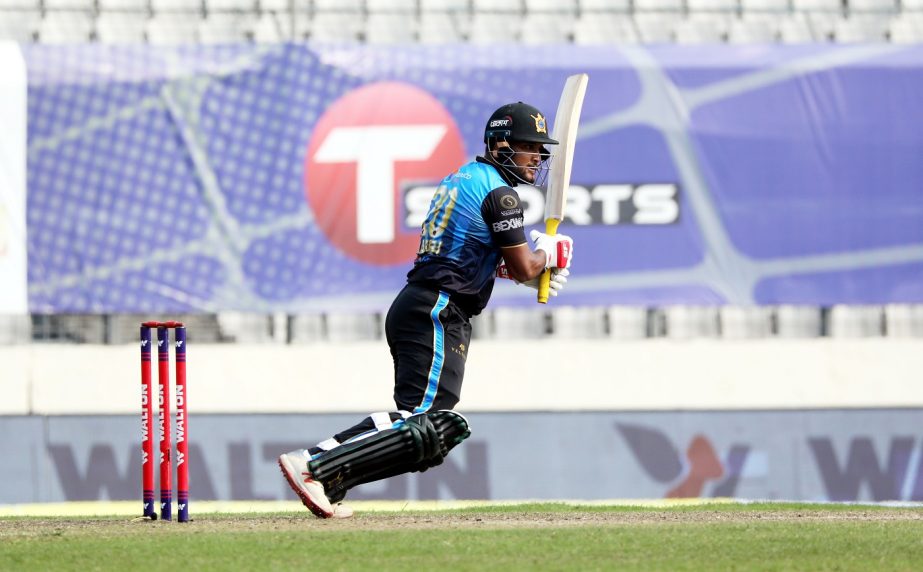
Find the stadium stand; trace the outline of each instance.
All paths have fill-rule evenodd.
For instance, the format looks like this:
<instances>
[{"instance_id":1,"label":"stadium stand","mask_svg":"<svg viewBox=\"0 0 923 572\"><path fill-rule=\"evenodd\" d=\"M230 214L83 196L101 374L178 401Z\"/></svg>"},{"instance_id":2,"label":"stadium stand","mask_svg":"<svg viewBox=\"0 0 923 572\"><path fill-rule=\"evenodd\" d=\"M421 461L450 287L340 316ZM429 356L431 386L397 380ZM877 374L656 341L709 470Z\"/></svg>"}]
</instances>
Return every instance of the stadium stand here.
<instances>
[{"instance_id":1,"label":"stadium stand","mask_svg":"<svg viewBox=\"0 0 923 572\"><path fill-rule=\"evenodd\" d=\"M841 42L917 42L923 37L923 0L521 0L499 3L488 0L7 0L0 8L0 38L19 42L72 43L84 42L173 44L189 42L220 43L241 41L267 43L294 40L329 42L365 41L376 44L469 42L487 44L515 41L532 44L572 42L578 44L678 42L682 43Z\"/></svg>"},{"instance_id":2,"label":"stadium stand","mask_svg":"<svg viewBox=\"0 0 923 572\"><path fill-rule=\"evenodd\" d=\"M882 307L875 306L834 305L829 311L829 336L840 338L852 338L879 337L883 335L884 327L884 316Z\"/></svg>"},{"instance_id":3,"label":"stadium stand","mask_svg":"<svg viewBox=\"0 0 923 572\"><path fill-rule=\"evenodd\" d=\"M94 20L90 12L66 10L46 11L38 26L38 38L42 43L53 44L85 43L93 39Z\"/></svg>"},{"instance_id":4,"label":"stadium stand","mask_svg":"<svg viewBox=\"0 0 923 572\"><path fill-rule=\"evenodd\" d=\"M749 339L770 337L772 333L772 309L768 307L754 306L750 307L736 306L724 306L719 309L721 336L727 339Z\"/></svg>"},{"instance_id":5,"label":"stadium stand","mask_svg":"<svg viewBox=\"0 0 923 572\"><path fill-rule=\"evenodd\" d=\"M26 10L24 11L0 11L0 39L4 39L24 43L30 43L36 40L36 32L42 15L37 11Z\"/></svg>"},{"instance_id":6,"label":"stadium stand","mask_svg":"<svg viewBox=\"0 0 923 572\"><path fill-rule=\"evenodd\" d=\"M252 37L256 20L254 14L211 12L206 18L199 21L196 31L198 41L203 44L229 44L249 41Z\"/></svg>"},{"instance_id":7,"label":"stadium stand","mask_svg":"<svg viewBox=\"0 0 923 572\"><path fill-rule=\"evenodd\" d=\"M96 20L95 37L100 43L111 44L139 44L145 42L145 32L148 20L135 14L120 12L105 12L100 14Z\"/></svg>"},{"instance_id":8,"label":"stadium stand","mask_svg":"<svg viewBox=\"0 0 923 572\"><path fill-rule=\"evenodd\" d=\"M113 11L147 13L150 5L148 0L97 0L97 5L100 12Z\"/></svg>"},{"instance_id":9,"label":"stadium stand","mask_svg":"<svg viewBox=\"0 0 923 572\"><path fill-rule=\"evenodd\" d=\"M771 43L777 40L778 32L773 26L770 20L761 14L756 18L750 18L751 14L745 14L742 18L733 20L730 23L727 34L727 41L733 43Z\"/></svg>"},{"instance_id":10,"label":"stadium stand","mask_svg":"<svg viewBox=\"0 0 923 572\"><path fill-rule=\"evenodd\" d=\"M187 14L168 12L156 13L147 21L146 36L149 43L155 45L170 45L194 43L198 40L197 31L199 23L198 17L191 17Z\"/></svg>"},{"instance_id":11,"label":"stadium stand","mask_svg":"<svg viewBox=\"0 0 923 572\"><path fill-rule=\"evenodd\" d=\"M422 12L420 16L420 24L418 30L418 41L425 44L437 44L450 43L464 41L464 23L459 14L447 12Z\"/></svg>"},{"instance_id":12,"label":"stadium stand","mask_svg":"<svg viewBox=\"0 0 923 572\"><path fill-rule=\"evenodd\" d=\"M607 336L606 313L604 308L589 306L585 307L562 307L551 309L551 316L550 333L552 337L569 339L578 338L599 338Z\"/></svg>"}]
</instances>

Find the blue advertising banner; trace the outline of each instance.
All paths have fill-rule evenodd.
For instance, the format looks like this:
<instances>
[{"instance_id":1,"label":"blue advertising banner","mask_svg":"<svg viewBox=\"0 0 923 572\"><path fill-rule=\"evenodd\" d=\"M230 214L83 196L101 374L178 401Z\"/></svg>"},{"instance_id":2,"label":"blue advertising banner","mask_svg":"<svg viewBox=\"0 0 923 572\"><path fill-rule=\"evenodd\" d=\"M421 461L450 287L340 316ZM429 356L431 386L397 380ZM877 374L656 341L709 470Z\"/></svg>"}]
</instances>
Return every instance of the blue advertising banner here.
<instances>
[{"instance_id":1,"label":"blue advertising banner","mask_svg":"<svg viewBox=\"0 0 923 572\"><path fill-rule=\"evenodd\" d=\"M565 231L576 239L572 278L558 304L868 304L923 301L923 110L917 103L923 88L923 47L903 45L506 47L469 46L337 47L285 44L270 46L23 46L29 78L28 213L29 306L32 312L135 312L380 310L387 307L413 262L425 213L437 181L482 151L485 120L499 105L522 99L552 116L566 76L582 70L591 74L577 144ZM507 282L496 287L493 305L534 305L534 292ZM542 222L542 191L520 187L529 226Z\"/></svg>"}]
</instances>

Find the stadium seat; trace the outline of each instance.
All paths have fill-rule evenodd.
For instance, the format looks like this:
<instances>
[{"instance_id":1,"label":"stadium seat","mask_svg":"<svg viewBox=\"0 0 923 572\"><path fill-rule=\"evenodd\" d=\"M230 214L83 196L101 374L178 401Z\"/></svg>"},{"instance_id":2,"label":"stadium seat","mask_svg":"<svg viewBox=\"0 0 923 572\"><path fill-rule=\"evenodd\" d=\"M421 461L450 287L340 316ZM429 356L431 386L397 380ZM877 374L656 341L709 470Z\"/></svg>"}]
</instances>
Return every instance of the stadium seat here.
<instances>
[{"instance_id":1,"label":"stadium seat","mask_svg":"<svg viewBox=\"0 0 923 572\"><path fill-rule=\"evenodd\" d=\"M174 12L197 13L201 13L203 8L203 4L202 0L150 0L150 7L152 12L156 15L162 12Z\"/></svg>"},{"instance_id":2,"label":"stadium seat","mask_svg":"<svg viewBox=\"0 0 923 572\"><path fill-rule=\"evenodd\" d=\"M28 11L40 11L42 6L42 0L5 0L0 11L19 11L23 10Z\"/></svg>"},{"instance_id":3,"label":"stadium seat","mask_svg":"<svg viewBox=\"0 0 923 572\"><path fill-rule=\"evenodd\" d=\"M843 12L843 0L792 0L792 7L795 12L809 13L812 12L824 12L838 14Z\"/></svg>"},{"instance_id":4,"label":"stadium seat","mask_svg":"<svg viewBox=\"0 0 923 572\"><path fill-rule=\"evenodd\" d=\"M62 11L47 11L39 24L38 31L38 39L41 43L54 44L86 43L92 40L94 24L91 12Z\"/></svg>"},{"instance_id":5,"label":"stadium seat","mask_svg":"<svg viewBox=\"0 0 923 572\"><path fill-rule=\"evenodd\" d=\"M326 336L329 342L345 342L369 340L375 340L381 338L381 318L378 314L370 313L338 313L329 313L325 316Z\"/></svg>"},{"instance_id":6,"label":"stadium seat","mask_svg":"<svg viewBox=\"0 0 923 572\"><path fill-rule=\"evenodd\" d=\"M41 18L40 12L34 11L0 11L0 40L8 40L23 43L29 43L35 41L36 32Z\"/></svg>"},{"instance_id":7,"label":"stadium seat","mask_svg":"<svg viewBox=\"0 0 923 572\"><path fill-rule=\"evenodd\" d=\"M300 11L300 3L296 2L293 8L290 4L290 0L258 0L260 12L264 13L269 12L275 13L288 12L293 9L296 11Z\"/></svg>"},{"instance_id":8,"label":"stadium seat","mask_svg":"<svg viewBox=\"0 0 923 572\"><path fill-rule=\"evenodd\" d=\"M681 14L685 11L684 0L634 0L634 8L635 12L656 12Z\"/></svg>"},{"instance_id":9,"label":"stadium seat","mask_svg":"<svg viewBox=\"0 0 923 572\"><path fill-rule=\"evenodd\" d=\"M569 14L528 13L523 20L520 35L520 41L525 44L562 44L571 42L573 32L574 18Z\"/></svg>"},{"instance_id":10,"label":"stadium seat","mask_svg":"<svg viewBox=\"0 0 923 572\"><path fill-rule=\"evenodd\" d=\"M372 44L390 44L413 43L416 39L417 20L414 15L403 13L370 13L365 26L365 40Z\"/></svg>"},{"instance_id":11,"label":"stadium seat","mask_svg":"<svg viewBox=\"0 0 923 572\"><path fill-rule=\"evenodd\" d=\"M257 0L205 0L206 13L211 14L217 12L255 12L257 9Z\"/></svg>"},{"instance_id":12,"label":"stadium seat","mask_svg":"<svg viewBox=\"0 0 923 572\"><path fill-rule=\"evenodd\" d=\"M253 24L252 33L252 38L255 43L275 43L283 41L289 38L292 32L289 26L290 22L283 15L271 12L263 12Z\"/></svg>"},{"instance_id":13,"label":"stadium seat","mask_svg":"<svg viewBox=\"0 0 923 572\"><path fill-rule=\"evenodd\" d=\"M369 14L382 13L392 13L409 14L417 12L417 4L416 0L366 0L366 8Z\"/></svg>"},{"instance_id":14,"label":"stadium seat","mask_svg":"<svg viewBox=\"0 0 923 572\"><path fill-rule=\"evenodd\" d=\"M711 338L718 337L720 331L717 307L703 306L668 306L663 309L663 315L665 316L666 336L673 339Z\"/></svg>"},{"instance_id":15,"label":"stadium seat","mask_svg":"<svg viewBox=\"0 0 923 572\"><path fill-rule=\"evenodd\" d=\"M471 0L471 7L474 15L481 14L501 14L521 16L522 12L522 8L518 0L513 1L481 0Z\"/></svg>"},{"instance_id":16,"label":"stadium seat","mask_svg":"<svg viewBox=\"0 0 923 572\"><path fill-rule=\"evenodd\" d=\"M634 14L634 20L641 41L645 43L670 43L674 41L673 30L676 24L681 18L680 12L643 12Z\"/></svg>"},{"instance_id":17,"label":"stadium seat","mask_svg":"<svg viewBox=\"0 0 923 572\"><path fill-rule=\"evenodd\" d=\"M822 316L819 308L811 306L789 305L780 305L775 310L775 333L778 338L812 338L821 336L823 332Z\"/></svg>"},{"instance_id":18,"label":"stadium seat","mask_svg":"<svg viewBox=\"0 0 923 572\"><path fill-rule=\"evenodd\" d=\"M306 314L292 316L290 338L292 344L305 343L313 343L325 341L326 337L325 332L325 320L323 315L319 314Z\"/></svg>"},{"instance_id":19,"label":"stadium seat","mask_svg":"<svg viewBox=\"0 0 923 572\"><path fill-rule=\"evenodd\" d=\"M725 306L720 308L719 314L721 329L721 337L729 339L740 339L763 338L771 336L772 332L772 311L770 307L754 306Z\"/></svg>"},{"instance_id":20,"label":"stadium seat","mask_svg":"<svg viewBox=\"0 0 923 572\"><path fill-rule=\"evenodd\" d=\"M912 14L904 13L894 18L891 22L889 35L891 43L916 43L923 42L923 14Z\"/></svg>"},{"instance_id":21,"label":"stadium seat","mask_svg":"<svg viewBox=\"0 0 923 572\"><path fill-rule=\"evenodd\" d=\"M443 44L463 41L467 24L467 17L461 13L439 12L422 12L420 15L418 31L418 42L428 44Z\"/></svg>"},{"instance_id":22,"label":"stadium seat","mask_svg":"<svg viewBox=\"0 0 923 572\"><path fill-rule=\"evenodd\" d=\"M772 25L770 19L763 17L754 18L750 17L744 17L732 21L728 30L727 38L730 43L771 43L776 41L777 37L777 33L775 29Z\"/></svg>"},{"instance_id":23,"label":"stadium seat","mask_svg":"<svg viewBox=\"0 0 923 572\"><path fill-rule=\"evenodd\" d=\"M608 335L610 338L623 340L646 338L648 334L648 311L645 307L631 306L611 306L606 311L608 327Z\"/></svg>"},{"instance_id":24,"label":"stadium seat","mask_svg":"<svg viewBox=\"0 0 923 572\"><path fill-rule=\"evenodd\" d=\"M531 308L501 308L492 311L493 324L492 337L496 339L531 339L544 337L546 332L546 317L544 313Z\"/></svg>"},{"instance_id":25,"label":"stadium seat","mask_svg":"<svg viewBox=\"0 0 923 572\"><path fill-rule=\"evenodd\" d=\"M98 0L98 8L101 13L108 11L117 11L140 12L147 13L149 6L148 0Z\"/></svg>"},{"instance_id":26,"label":"stadium seat","mask_svg":"<svg viewBox=\"0 0 923 572\"><path fill-rule=\"evenodd\" d=\"M787 14L790 10L790 0L740 0L740 10L742 15L751 14L762 14L766 13L773 14Z\"/></svg>"},{"instance_id":27,"label":"stadium seat","mask_svg":"<svg viewBox=\"0 0 923 572\"><path fill-rule=\"evenodd\" d=\"M197 31L199 18L185 13L156 13L148 20L146 28L146 36L150 44L157 45L176 45L193 44L197 42Z\"/></svg>"},{"instance_id":28,"label":"stadium seat","mask_svg":"<svg viewBox=\"0 0 923 572\"><path fill-rule=\"evenodd\" d=\"M518 41L521 21L518 17L513 19L508 14L485 13L476 12L472 17L468 34L468 38L471 43L478 44L509 43Z\"/></svg>"},{"instance_id":29,"label":"stadium seat","mask_svg":"<svg viewBox=\"0 0 923 572\"><path fill-rule=\"evenodd\" d=\"M631 0L579 0L579 10L581 14L596 13L610 13L617 14L624 13L626 14L631 12L632 8Z\"/></svg>"},{"instance_id":30,"label":"stadium seat","mask_svg":"<svg viewBox=\"0 0 923 572\"><path fill-rule=\"evenodd\" d=\"M721 13L729 15L736 15L738 11L738 0L687 0L687 9L689 14L704 13Z\"/></svg>"},{"instance_id":31,"label":"stadium seat","mask_svg":"<svg viewBox=\"0 0 923 572\"><path fill-rule=\"evenodd\" d=\"M263 314L226 311L228 312L219 312L216 316L219 340L237 343L267 343L273 341L273 336L271 316Z\"/></svg>"},{"instance_id":32,"label":"stadium seat","mask_svg":"<svg viewBox=\"0 0 923 572\"><path fill-rule=\"evenodd\" d=\"M673 31L674 38L677 43L685 44L722 43L726 36L724 21L718 18L704 17L690 17L676 22Z\"/></svg>"},{"instance_id":33,"label":"stadium seat","mask_svg":"<svg viewBox=\"0 0 923 572\"><path fill-rule=\"evenodd\" d=\"M217 12L209 14L206 18L199 21L196 32L198 41L203 44L230 44L246 42L250 39L255 22L251 14L237 13L223 13Z\"/></svg>"},{"instance_id":34,"label":"stadium seat","mask_svg":"<svg viewBox=\"0 0 923 572\"><path fill-rule=\"evenodd\" d=\"M7 346L17 344L25 344L30 342L32 338L32 322L29 315L0 315L0 346Z\"/></svg>"},{"instance_id":35,"label":"stadium seat","mask_svg":"<svg viewBox=\"0 0 923 572\"><path fill-rule=\"evenodd\" d=\"M43 0L43 5L46 11L50 11L67 10L92 12L96 7L95 0Z\"/></svg>"},{"instance_id":36,"label":"stadium seat","mask_svg":"<svg viewBox=\"0 0 923 572\"><path fill-rule=\"evenodd\" d=\"M641 40L633 20L630 16L618 14L583 13L575 23L573 30L573 42L579 44L637 43Z\"/></svg>"},{"instance_id":37,"label":"stadium seat","mask_svg":"<svg viewBox=\"0 0 923 572\"><path fill-rule=\"evenodd\" d=\"M828 332L831 337L842 338L853 338L876 337L883 335L884 316L882 307L876 306L836 305L829 310Z\"/></svg>"},{"instance_id":38,"label":"stadium seat","mask_svg":"<svg viewBox=\"0 0 923 572\"><path fill-rule=\"evenodd\" d=\"M308 21L309 39L314 42L329 43L354 42L360 39L363 29L363 21L354 14L346 12L318 12Z\"/></svg>"},{"instance_id":39,"label":"stadium seat","mask_svg":"<svg viewBox=\"0 0 923 572\"><path fill-rule=\"evenodd\" d=\"M576 16L578 9L578 2L575 0L524 0L524 6L526 14L552 13L555 14L567 14L572 16Z\"/></svg>"},{"instance_id":40,"label":"stadium seat","mask_svg":"<svg viewBox=\"0 0 923 572\"><path fill-rule=\"evenodd\" d=\"M836 41L840 43L880 43L887 42L887 37L890 21L887 16L880 14L865 13L861 14L855 14L847 18L840 18L835 21L833 35Z\"/></svg>"},{"instance_id":41,"label":"stadium seat","mask_svg":"<svg viewBox=\"0 0 923 572\"><path fill-rule=\"evenodd\" d=\"M786 43L807 43L819 41L828 41L830 36L820 33L815 33L804 14L794 14L782 18L779 24L779 37L781 42Z\"/></svg>"},{"instance_id":42,"label":"stadium seat","mask_svg":"<svg viewBox=\"0 0 923 572\"><path fill-rule=\"evenodd\" d=\"M469 4L468 0L420 0L420 9L421 13L432 12L468 12L469 8Z\"/></svg>"},{"instance_id":43,"label":"stadium seat","mask_svg":"<svg viewBox=\"0 0 923 572\"><path fill-rule=\"evenodd\" d=\"M889 337L923 337L923 305L917 304L890 304L885 307L886 335Z\"/></svg>"},{"instance_id":44,"label":"stadium seat","mask_svg":"<svg viewBox=\"0 0 923 572\"><path fill-rule=\"evenodd\" d=\"M363 0L313 0L313 8L316 14L325 12L340 13L347 13L354 16L363 12Z\"/></svg>"},{"instance_id":45,"label":"stadium seat","mask_svg":"<svg viewBox=\"0 0 923 572\"><path fill-rule=\"evenodd\" d=\"M97 40L101 43L108 44L136 44L145 42L145 31L147 23L147 16L139 13L118 12L103 12L97 17L95 27Z\"/></svg>"},{"instance_id":46,"label":"stadium seat","mask_svg":"<svg viewBox=\"0 0 923 572\"><path fill-rule=\"evenodd\" d=\"M850 14L860 13L874 13L890 15L898 12L897 0L848 0L848 10Z\"/></svg>"},{"instance_id":47,"label":"stadium seat","mask_svg":"<svg viewBox=\"0 0 923 572\"><path fill-rule=\"evenodd\" d=\"M551 313L551 336L556 338L567 339L592 338L599 338L606 335L606 310L598 307L571 307L563 306L552 308Z\"/></svg>"}]
</instances>

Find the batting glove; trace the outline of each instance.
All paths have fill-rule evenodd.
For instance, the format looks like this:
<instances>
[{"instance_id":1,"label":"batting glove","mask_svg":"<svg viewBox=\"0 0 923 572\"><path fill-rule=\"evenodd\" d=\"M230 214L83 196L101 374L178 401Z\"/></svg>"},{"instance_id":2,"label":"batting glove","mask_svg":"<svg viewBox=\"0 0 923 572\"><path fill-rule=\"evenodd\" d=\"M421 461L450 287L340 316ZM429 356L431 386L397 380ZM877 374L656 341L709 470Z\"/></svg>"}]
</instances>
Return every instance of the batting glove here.
<instances>
[{"instance_id":1,"label":"batting glove","mask_svg":"<svg viewBox=\"0 0 923 572\"><path fill-rule=\"evenodd\" d=\"M570 267L571 261L573 254L573 240L568 236L560 234L550 235L540 232L537 230L532 230L530 236L535 245L535 251L541 250L545 253L546 259L545 268L560 268L565 269Z\"/></svg>"},{"instance_id":2,"label":"batting glove","mask_svg":"<svg viewBox=\"0 0 923 572\"><path fill-rule=\"evenodd\" d=\"M549 296L556 296L564 287L567 282L567 278L569 275L569 270L562 268L552 268L549 284ZM538 291L540 282L541 274L537 277L522 283L515 281L509 274L505 262L501 261L496 274L498 278L510 279L519 284L523 284Z\"/></svg>"}]
</instances>

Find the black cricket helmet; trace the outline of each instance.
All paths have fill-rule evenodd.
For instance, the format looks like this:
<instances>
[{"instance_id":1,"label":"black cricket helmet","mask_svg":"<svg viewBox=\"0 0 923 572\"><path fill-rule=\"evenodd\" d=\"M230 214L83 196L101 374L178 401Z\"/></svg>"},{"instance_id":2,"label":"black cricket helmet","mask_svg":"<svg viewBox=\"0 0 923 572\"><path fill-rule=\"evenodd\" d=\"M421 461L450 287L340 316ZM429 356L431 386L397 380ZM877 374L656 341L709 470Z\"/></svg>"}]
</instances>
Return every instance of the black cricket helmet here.
<instances>
[{"instance_id":1,"label":"black cricket helmet","mask_svg":"<svg viewBox=\"0 0 923 572\"><path fill-rule=\"evenodd\" d=\"M490 140L497 140L529 142L539 143L547 145L555 145L559 142L549 137L547 119L537 108L522 102L517 102L504 105L499 108L490 116L485 129L484 142L489 144Z\"/></svg>"}]
</instances>

